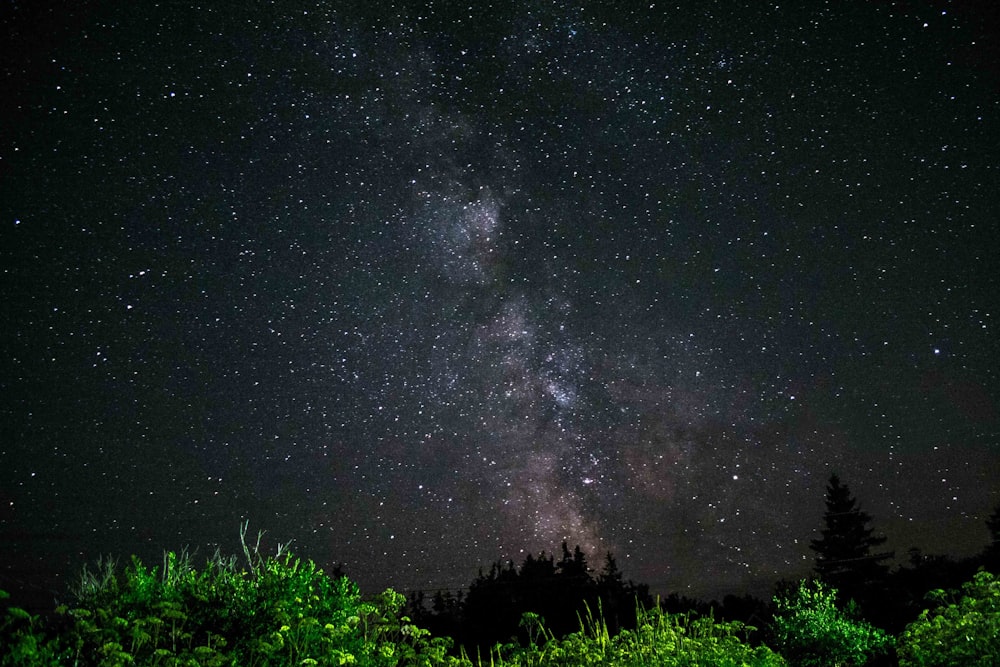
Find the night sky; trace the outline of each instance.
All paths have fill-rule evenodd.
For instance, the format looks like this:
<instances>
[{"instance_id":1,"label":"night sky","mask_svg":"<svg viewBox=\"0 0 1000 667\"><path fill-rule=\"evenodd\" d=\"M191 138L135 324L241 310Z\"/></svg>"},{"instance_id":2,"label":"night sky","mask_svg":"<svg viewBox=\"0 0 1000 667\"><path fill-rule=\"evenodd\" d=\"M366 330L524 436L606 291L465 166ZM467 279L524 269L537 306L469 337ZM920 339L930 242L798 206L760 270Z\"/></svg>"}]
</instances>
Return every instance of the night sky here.
<instances>
[{"instance_id":1,"label":"night sky","mask_svg":"<svg viewBox=\"0 0 1000 667\"><path fill-rule=\"evenodd\" d=\"M503 2L245 2L41 3L12 0L0 8L0 230L0 588L53 596L102 553L158 561L163 549L238 550L240 522L328 568L340 562L365 591L461 589L490 562L580 544L597 568L610 550L627 576L665 594L770 593L773 582L809 572L829 474L838 472L904 563L910 546L958 557L978 553L989 539L984 521L1000 501L1000 66L989 2Z\"/></svg>"}]
</instances>

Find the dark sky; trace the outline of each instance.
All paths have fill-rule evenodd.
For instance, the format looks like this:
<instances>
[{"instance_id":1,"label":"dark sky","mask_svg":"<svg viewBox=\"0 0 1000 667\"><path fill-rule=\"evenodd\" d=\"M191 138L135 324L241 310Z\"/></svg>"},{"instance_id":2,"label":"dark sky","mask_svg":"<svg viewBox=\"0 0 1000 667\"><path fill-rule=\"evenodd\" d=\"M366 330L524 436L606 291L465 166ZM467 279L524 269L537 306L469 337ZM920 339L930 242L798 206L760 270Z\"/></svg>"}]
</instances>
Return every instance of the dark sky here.
<instances>
[{"instance_id":1,"label":"dark sky","mask_svg":"<svg viewBox=\"0 0 1000 667\"><path fill-rule=\"evenodd\" d=\"M222 3L14 2L0 8L6 53L0 65L0 303L0 588L56 591L101 553L157 559L163 549L237 550L240 521L327 567L340 562L365 590L463 588L483 564L579 543L597 564L611 550L627 576L661 591L707 597L746 591L767 594L774 581L807 573L829 474L839 472L903 561L910 546L961 557L981 551L989 537L983 522L1000 501L1000 232L1000 68L989 2L762 2L511 3L232 2Z\"/></svg>"}]
</instances>

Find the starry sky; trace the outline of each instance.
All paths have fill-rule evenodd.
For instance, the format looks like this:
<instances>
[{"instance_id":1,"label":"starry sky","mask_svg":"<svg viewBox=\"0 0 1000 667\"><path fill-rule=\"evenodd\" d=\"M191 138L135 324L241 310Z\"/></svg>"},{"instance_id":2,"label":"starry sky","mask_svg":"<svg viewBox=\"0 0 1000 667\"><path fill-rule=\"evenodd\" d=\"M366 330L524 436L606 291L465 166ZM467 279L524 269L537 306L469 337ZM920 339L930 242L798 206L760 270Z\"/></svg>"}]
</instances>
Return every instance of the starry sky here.
<instances>
[{"instance_id":1,"label":"starry sky","mask_svg":"<svg viewBox=\"0 0 1000 667\"><path fill-rule=\"evenodd\" d=\"M627 576L665 594L769 593L775 581L808 573L829 474L839 472L902 561L910 547L964 557L986 546L985 519L1000 501L1000 266L998 262L1000 63L989 2L816 0L788 2L407 2L39 3L13 0L0 9L7 54L0 65L0 303L0 587L52 594L103 553L157 560L163 549L238 550L240 522L326 567L340 562L365 591L461 589L493 561L579 543L596 567L612 551Z\"/></svg>"}]
</instances>

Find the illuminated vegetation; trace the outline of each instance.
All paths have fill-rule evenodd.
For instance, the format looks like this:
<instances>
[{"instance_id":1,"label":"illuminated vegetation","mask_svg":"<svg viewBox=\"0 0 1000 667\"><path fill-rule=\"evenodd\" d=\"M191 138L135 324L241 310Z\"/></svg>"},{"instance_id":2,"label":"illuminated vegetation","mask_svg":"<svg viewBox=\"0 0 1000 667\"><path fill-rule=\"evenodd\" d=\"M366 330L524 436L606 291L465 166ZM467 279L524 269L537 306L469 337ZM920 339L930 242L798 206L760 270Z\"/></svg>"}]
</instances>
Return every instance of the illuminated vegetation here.
<instances>
[{"instance_id":1,"label":"illuminated vegetation","mask_svg":"<svg viewBox=\"0 0 1000 667\"><path fill-rule=\"evenodd\" d=\"M600 577L591 577L582 556L563 547L563 560L531 556L519 573L512 565L480 575L471 590L491 591L489 599L517 600L517 604L497 608L497 624L516 610L520 618L507 640L483 642L484 634L469 635L461 645L448 636L434 634L407 615L407 599L392 590L366 598L348 577L327 575L311 561L296 558L282 545L273 556L262 556L257 545L247 545L243 526L243 558L215 554L198 570L189 552L167 552L159 566L149 567L134 556L124 568L110 558L82 571L71 605L60 606L48 621L11 605L0 613L0 667L72 665L78 667L162 666L265 667L292 665L387 667L525 667L603 665L621 666L812 667L895 664L896 650L902 667L996 665L1000 656L996 627L1000 627L1000 581L982 570L958 592L933 591L927 599L934 605L906 626L896 638L863 620L854 602L840 603L835 589L819 581L802 581L775 597L761 628L718 617L712 605L698 611L671 612L672 601L640 603L644 587L622 581L611 557ZM575 628L565 626L566 609L538 606L540 600L556 597L575 612ZM622 614L624 593L633 594L633 614ZM525 589L544 585L542 598L523 597ZM551 625L540 611L562 618Z\"/></svg>"}]
</instances>

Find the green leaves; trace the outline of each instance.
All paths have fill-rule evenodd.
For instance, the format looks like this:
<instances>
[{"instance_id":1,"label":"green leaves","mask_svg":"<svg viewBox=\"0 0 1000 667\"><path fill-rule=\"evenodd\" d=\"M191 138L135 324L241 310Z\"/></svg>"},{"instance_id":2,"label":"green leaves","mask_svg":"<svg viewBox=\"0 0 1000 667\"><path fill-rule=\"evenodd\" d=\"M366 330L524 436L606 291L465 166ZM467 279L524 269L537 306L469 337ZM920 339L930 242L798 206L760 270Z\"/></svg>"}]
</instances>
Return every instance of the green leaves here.
<instances>
[{"instance_id":1,"label":"green leaves","mask_svg":"<svg viewBox=\"0 0 1000 667\"><path fill-rule=\"evenodd\" d=\"M820 582L805 582L774 600L776 611L771 630L782 655L748 642L753 627L694 614L670 614L657 607L638 610L636 629L611 633L599 607L580 613L578 630L562 637L554 633L540 614L524 614L520 623L528 642L497 644L481 658L452 654L453 640L435 636L402 614L405 598L391 589L366 600L350 579L329 577L311 561L298 560L286 551L275 557L255 557L253 571L237 569L235 560L215 556L199 570L185 553L165 555L162 566L150 568L134 557L122 571L104 564L86 578L77 606L59 608L58 634L44 627L39 618L15 606L0 612L0 667L75 665L79 667L115 667L131 665L158 667L275 667L281 665L383 667L580 667L592 665L687 667L766 667L859 666L891 649L892 639L837 603L836 591ZM1000 580L982 571L958 592L933 591L928 598L933 606L907 627L897 643L902 667L983 667L1000 664Z\"/></svg>"},{"instance_id":2,"label":"green leaves","mask_svg":"<svg viewBox=\"0 0 1000 667\"><path fill-rule=\"evenodd\" d=\"M39 617L31 614L25 610L18 607L7 607L0 619L0 646L3 651L0 655L0 666L5 667L43 667L60 665L58 647L55 642L46 637L41 628ZM0 600L5 600L10 596L6 591L0 590Z\"/></svg>"},{"instance_id":3,"label":"green leaves","mask_svg":"<svg viewBox=\"0 0 1000 667\"><path fill-rule=\"evenodd\" d=\"M1000 663L1000 580L988 572L981 571L959 591L948 594L940 590L932 591L926 598L935 604L933 609L923 611L918 619L907 626L900 638L898 651L902 667L991 667Z\"/></svg>"},{"instance_id":4,"label":"green leaves","mask_svg":"<svg viewBox=\"0 0 1000 667\"><path fill-rule=\"evenodd\" d=\"M490 664L506 667L580 667L588 665L616 665L622 667L657 665L664 667L692 667L703 665L718 667L784 667L784 659L766 647L753 647L740 638L749 628L743 624L719 622L711 616L700 617L694 614L669 614L657 608L638 611L638 627L634 630L625 630L611 637L603 620L588 613L582 618L580 631L559 639L544 628L543 620L535 614L524 614L521 625L529 629L529 643L525 648L513 644L496 647L490 657Z\"/></svg>"},{"instance_id":5,"label":"green leaves","mask_svg":"<svg viewBox=\"0 0 1000 667\"><path fill-rule=\"evenodd\" d=\"M882 631L838 608L836 601L837 592L820 581L802 581L794 591L774 599L776 610L772 628L775 639L783 656L795 667L827 667L831 665L862 665L872 656L884 654L891 647L892 639Z\"/></svg>"},{"instance_id":6,"label":"green leaves","mask_svg":"<svg viewBox=\"0 0 1000 667\"><path fill-rule=\"evenodd\" d=\"M58 608L60 634L48 637L35 617L16 607L8 608L0 619L0 667L20 665L42 666L72 664L81 667L114 667L136 665L163 667L282 666L291 665L393 667L401 664L427 666L456 664L448 654L452 640L432 637L401 614L406 598L390 589L369 600L363 600L356 584L345 578L331 579L314 562L295 559L284 547L277 556L263 558L255 548L245 545L251 570L236 568L236 560L214 555L200 571L187 552L166 552L161 567L148 567L134 556L122 571L112 559L100 560L95 570L84 569L74 606Z\"/></svg>"},{"instance_id":7,"label":"green leaves","mask_svg":"<svg viewBox=\"0 0 1000 667\"><path fill-rule=\"evenodd\" d=\"M146 567L136 558L121 572L103 568L99 586L89 587L77 607L60 609L65 628L59 636L49 638L31 625L38 620L16 607L6 612L1 639L13 636L18 642L5 641L6 652L0 665L123 667L129 665L164 667L271 667L291 665L381 667L471 667L485 663L450 654L453 640L434 636L401 614L406 598L391 589L364 601L355 583L345 578L331 579L312 563L296 560L289 554L255 561L254 572L237 571L233 561L211 561L199 572L187 558L166 554L162 569ZM580 615L580 630L561 639L547 629L541 616L527 613L521 620L530 640L527 647L514 643L496 647L487 659L495 667L623 665L779 667L785 663L766 647L752 647L741 639L748 629L740 623L717 623L714 618L667 614L657 608L639 613L639 628L612 636L599 611Z\"/></svg>"}]
</instances>

